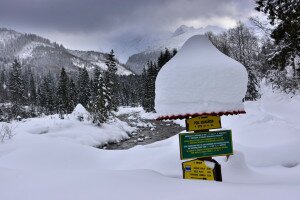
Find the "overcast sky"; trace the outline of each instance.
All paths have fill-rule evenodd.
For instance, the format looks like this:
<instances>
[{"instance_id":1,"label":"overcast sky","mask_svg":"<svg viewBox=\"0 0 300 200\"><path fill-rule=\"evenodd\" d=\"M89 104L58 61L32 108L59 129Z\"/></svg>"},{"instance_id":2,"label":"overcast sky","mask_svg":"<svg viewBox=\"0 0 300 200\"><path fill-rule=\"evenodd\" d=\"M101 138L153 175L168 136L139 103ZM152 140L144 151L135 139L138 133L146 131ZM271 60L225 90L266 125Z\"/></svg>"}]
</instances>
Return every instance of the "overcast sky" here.
<instances>
[{"instance_id":1,"label":"overcast sky","mask_svg":"<svg viewBox=\"0 0 300 200\"><path fill-rule=\"evenodd\" d=\"M77 49L83 49L104 50L109 49L110 42L122 34L143 34L144 32L153 33L158 33L161 31L173 31L179 26L183 24L196 27L203 27L207 25L216 25L225 28L233 27L238 20L244 21L250 16L255 15L254 6L254 0L0 0L0 27L5 27L14 29L18 31L34 33L47 37L53 41L61 43L70 48Z\"/></svg>"}]
</instances>

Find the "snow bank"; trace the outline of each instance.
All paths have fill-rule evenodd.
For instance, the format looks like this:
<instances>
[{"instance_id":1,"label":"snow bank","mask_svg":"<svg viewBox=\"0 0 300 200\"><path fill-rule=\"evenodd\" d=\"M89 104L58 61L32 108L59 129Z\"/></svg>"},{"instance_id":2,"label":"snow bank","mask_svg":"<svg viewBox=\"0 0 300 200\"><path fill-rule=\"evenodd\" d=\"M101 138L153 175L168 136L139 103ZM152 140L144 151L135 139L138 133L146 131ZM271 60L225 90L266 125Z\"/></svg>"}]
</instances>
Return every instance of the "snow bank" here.
<instances>
[{"instance_id":1,"label":"snow bank","mask_svg":"<svg viewBox=\"0 0 300 200\"><path fill-rule=\"evenodd\" d=\"M232 116L222 117L222 124L223 128L232 129L234 146L235 150L237 148L244 153L246 162L254 166L264 167L271 166L297 166L300 162L300 156L295 152L300 152L300 119L298 115L300 111L300 96L295 96L291 98L291 96L278 92L274 92L267 87L262 86L262 97L259 101L253 102L245 102L245 106L247 114L239 116Z\"/></svg>"},{"instance_id":2,"label":"snow bank","mask_svg":"<svg viewBox=\"0 0 300 200\"><path fill-rule=\"evenodd\" d=\"M200 197L207 199L240 200L241 196L246 200L258 199L263 200L270 198L277 200L283 199L287 196L292 200L298 200L300 194L299 189L300 181L299 166L288 171L284 168L252 169L248 167L242 153L237 152L226 161L222 158L218 159L222 166L223 183L194 180L182 180L181 163L179 158L178 141L177 136L150 145L140 146L125 151L107 151L55 139L43 138L34 134L30 140L24 138L0 145L3 153L0 158L0 199L10 200L21 199L39 200L66 199L80 200L87 199L99 199L99 197L106 199L166 199L192 199Z\"/></svg>"},{"instance_id":3,"label":"snow bank","mask_svg":"<svg viewBox=\"0 0 300 200\"><path fill-rule=\"evenodd\" d=\"M152 119L156 119L158 117L157 113L151 112L147 112L141 107L119 107L118 111L114 113L118 116L126 114L128 114L132 115L136 113L137 114L143 119L147 119L151 120Z\"/></svg>"},{"instance_id":4,"label":"snow bank","mask_svg":"<svg viewBox=\"0 0 300 200\"><path fill-rule=\"evenodd\" d=\"M225 157L216 157L222 168L223 183L197 180L183 180L179 150L178 135L149 145L135 147L128 150L103 150L84 145L76 139L76 134L80 134L86 138L94 138L96 134L103 135L104 139L98 141L108 141L109 138L118 137L126 132L127 125L117 120L109 123L102 128L95 127L87 121L80 122L72 116L66 117L63 121L57 116L51 116L35 119L30 119L14 123L16 134L13 139L0 144L0 199L11 200L21 199L40 200L63 200L67 199L78 200L88 199L92 200L101 198L106 199L129 199L133 200L146 199L196 199L200 197L206 199L243 200L262 200L269 199L280 200L285 199L298 200L300 195L300 153L300 120L298 116L300 107L300 96L291 97L265 90L261 100L254 102L245 102L245 108L248 114L237 116L222 116L222 126L226 129L232 129L234 153L227 161ZM121 113L130 113L138 109L125 108Z\"/></svg>"},{"instance_id":5,"label":"snow bank","mask_svg":"<svg viewBox=\"0 0 300 200\"><path fill-rule=\"evenodd\" d=\"M159 73L156 80L156 86L155 109L160 116L165 116L193 114L227 112L231 113L236 112L243 112L244 108L242 101L245 95L247 87L247 72L243 65L225 55L215 48L205 35L196 35L187 40L186 42L176 55L166 64L162 68Z\"/></svg>"},{"instance_id":6,"label":"snow bank","mask_svg":"<svg viewBox=\"0 0 300 200\"><path fill-rule=\"evenodd\" d=\"M121 121L117 119L112 120L107 123L102 125L102 127L98 127L91 122L87 116L88 114L83 107L77 106L73 113L69 115L66 115L64 119L60 119L58 115L54 115L37 118L26 119L21 122L13 122L11 126L16 128L14 130L16 139L25 137L26 139L30 135L34 134L40 137L55 138L62 140L84 145L93 146L101 146L106 144L110 142L118 142L129 137L132 132L136 131L136 128L130 126L125 122ZM83 114L84 118L79 120L77 115L80 115ZM1 122L0 125L1 128Z\"/></svg>"}]
</instances>

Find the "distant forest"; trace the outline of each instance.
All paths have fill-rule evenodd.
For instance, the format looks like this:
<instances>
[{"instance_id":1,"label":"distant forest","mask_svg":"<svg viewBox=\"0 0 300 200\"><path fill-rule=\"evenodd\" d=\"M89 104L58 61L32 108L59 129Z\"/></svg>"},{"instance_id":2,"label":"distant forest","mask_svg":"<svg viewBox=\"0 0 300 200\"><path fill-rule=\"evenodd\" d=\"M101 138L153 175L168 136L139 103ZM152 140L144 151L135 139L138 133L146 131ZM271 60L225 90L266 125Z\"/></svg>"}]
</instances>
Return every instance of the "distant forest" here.
<instances>
[{"instance_id":1,"label":"distant forest","mask_svg":"<svg viewBox=\"0 0 300 200\"><path fill-rule=\"evenodd\" d=\"M70 113L79 102L91 113L94 124L100 125L111 117L118 106L143 106L147 112L155 112L154 106L155 92L155 79L160 69L177 53L176 49L171 50L165 49L160 55L156 62L148 62L142 75L120 76L116 74L116 62L113 50L107 56L107 71L102 71L95 67L93 74L89 74L86 68L79 68L77 73L68 74L64 67L59 74L48 73L41 75L27 66L23 66L16 58L9 69L0 66L0 121L8 121L16 119L39 116L43 114L59 114L63 119L65 114ZM263 37L257 37L251 28L240 22L235 27L221 34L205 33L220 51L243 64L247 68L249 81L245 101L254 101L260 98L260 84L264 82L281 91L294 94L299 93L300 83L300 13L300 7L298 1L287 1L283 3L278 0L258 0L256 10L262 12L267 15L269 20L267 25L257 19L251 18L252 23L263 32Z\"/></svg>"}]
</instances>

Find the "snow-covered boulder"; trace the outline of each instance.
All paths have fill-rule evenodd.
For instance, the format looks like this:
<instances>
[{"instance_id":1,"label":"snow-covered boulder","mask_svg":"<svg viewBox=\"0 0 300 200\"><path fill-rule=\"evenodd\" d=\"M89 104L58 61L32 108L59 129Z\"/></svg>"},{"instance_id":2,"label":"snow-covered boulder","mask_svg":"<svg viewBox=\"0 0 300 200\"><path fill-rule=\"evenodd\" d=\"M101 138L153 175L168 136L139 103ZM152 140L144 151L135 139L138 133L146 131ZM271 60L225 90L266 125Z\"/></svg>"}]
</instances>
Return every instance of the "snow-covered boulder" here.
<instances>
[{"instance_id":1,"label":"snow-covered boulder","mask_svg":"<svg viewBox=\"0 0 300 200\"><path fill-rule=\"evenodd\" d=\"M195 35L186 41L182 48L178 52L170 61L163 66L158 75L156 81L156 88L155 107L160 119L170 119L209 114L221 115L226 114L234 114L245 113L242 101L246 93L248 77L247 71L243 65L222 53L212 44L206 36L202 35Z\"/></svg>"}]
</instances>

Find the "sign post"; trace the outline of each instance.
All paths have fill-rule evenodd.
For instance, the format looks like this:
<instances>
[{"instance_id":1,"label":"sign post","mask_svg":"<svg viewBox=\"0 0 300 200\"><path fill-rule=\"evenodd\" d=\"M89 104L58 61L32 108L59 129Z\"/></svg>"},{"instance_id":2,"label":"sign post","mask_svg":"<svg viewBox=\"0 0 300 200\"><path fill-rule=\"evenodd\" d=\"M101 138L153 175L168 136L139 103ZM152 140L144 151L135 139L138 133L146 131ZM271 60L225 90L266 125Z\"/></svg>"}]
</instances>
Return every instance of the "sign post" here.
<instances>
[{"instance_id":1,"label":"sign post","mask_svg":"<svg viewBox=\"0 0 300 200\"><path fill-rule=\"evenodd\" d=\"M233 153L232 141L231 130L222 130L218 131L207 132L187 133L179 133L180 149L180 156L182 160L194 158L202 158L206 157L219 156L232 155Z\"/></svg>"},{"instance_id":2,"label":"sign post","mask_svg":"<svg viewBox=\"0 0 300 200\"><path fill-rule=\"evenodd\" d=\"M194 179L209 180L222 181L221 171L221 167L219 163L212 159L210 161L209 159L205 160L198 159L194 159L194 160L187 161L182 163L183 177L185 179Z\"/></svg>"},{"instance_id":3,"label":"sign post","mask_svg":"<svg viewBox=\"0 0 300 200\"><path fill-rule=\"evenodd\" d=\"M186 130L189 131L199 131L212 129L216 129L221 128L221 121L220 116L197 116L199 117L190 118L186 120Z\"/></svg>"},{"instance_id":4,"label":"sign post","mask_svg":"<svg viewBox=\"0 0 300 200\"><path fill-rule=\"evenodd\" d=\"M217 129L221 128L221 121L220 116L200 116L192 118L186 119L186 129L187 133L180 133L179 136L180 152L180 156L181 160L197 158L197 159L186 161L182 163L183 177L185 179L194 179L209 180L222 181L221 166L216 160L212 159L212 156L227 156L233 154L232 139L232 135L231 130L224 130L210 131L210 129Z\"/></svg>"}]
</instances>

